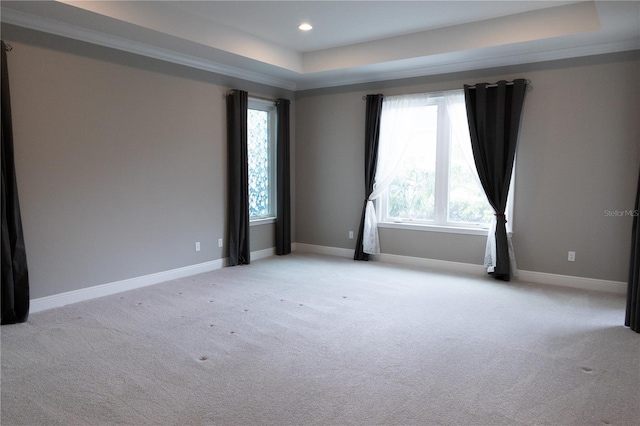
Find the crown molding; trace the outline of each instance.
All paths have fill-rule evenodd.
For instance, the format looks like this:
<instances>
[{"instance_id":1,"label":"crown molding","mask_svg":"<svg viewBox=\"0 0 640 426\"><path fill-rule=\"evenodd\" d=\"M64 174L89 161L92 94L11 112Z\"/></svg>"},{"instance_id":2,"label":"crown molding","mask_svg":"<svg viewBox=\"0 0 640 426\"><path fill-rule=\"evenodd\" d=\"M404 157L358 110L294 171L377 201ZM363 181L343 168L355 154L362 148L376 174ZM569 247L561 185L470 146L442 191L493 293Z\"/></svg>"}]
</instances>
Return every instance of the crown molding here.
<instances>
[{"instance_id":1,"label":"crown molding","mask_svg":"<svg viewBox=\"0 0 640 426\"><path fill-rule=\"evenodd\" d=\"M418 77L540 62L620 52L640 49L640 42L636 39L556 49L548 49L520 54L493 54L485 52L472 60L453 60L449 57L439 55L407 60L414 64L420 61L431 61L432 65L404 65L400 62L387 64L393 69L381 70L379 65L365 66L347 71L348 75L344 75L344 70L313 74L300 74L299 79L284 79L271 75L232 66L167 49L135 41L122 37L77 26L40 16L2 7L1 16L2 22L123 51L210 72L292 91L316 89Z\"/></svg>"},{"instance_id":2,"label":"crown molding","mask_svg":"<svg viewBox=\"0 0 640 426\"><path fill-rule=\"evenodd\" d=\"M282 79L248 70L222 64L170 50L131 40L121 37L71 25L66 23L2 7L1 16L2 22L31 29L94 44L185 66L263 84L288 90L296 90L296 82Z\"/></svg>"},{"instance_id":3,"label":"crown molding","mask_svg":"<svg viewBox=\"0 0 640 426\"><path fill-rule=\"evenodd\" d=\"M298 82L296 90L308 90L393 80L476 70L490 68L525 64L567 59L613 53L636 50L640 50L640 40L625 40L613 42L549 50L519 54L495 56L486 56L482 58L464 61L448 61L447 63L399 69L394 71L379 71L366 73L357 76L325 78Z\"/></svg>"}]
</instances>

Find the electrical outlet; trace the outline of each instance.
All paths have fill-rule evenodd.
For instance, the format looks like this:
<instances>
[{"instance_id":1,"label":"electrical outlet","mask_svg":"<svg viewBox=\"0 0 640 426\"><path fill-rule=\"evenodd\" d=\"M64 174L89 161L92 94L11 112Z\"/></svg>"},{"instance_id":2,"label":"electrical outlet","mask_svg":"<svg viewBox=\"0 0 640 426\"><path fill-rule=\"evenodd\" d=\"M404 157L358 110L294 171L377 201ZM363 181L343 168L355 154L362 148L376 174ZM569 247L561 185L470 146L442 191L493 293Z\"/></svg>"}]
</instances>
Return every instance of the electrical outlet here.
<instances>
[{"instance_id":1,"label":"electrical outlet","mask_svg":"<svg viewBox=\"0 0 640 426\"><path fill-rule=\"evenodd\" d=\"M348 235L349 237L349 239L353 239L354 237L353 231L349 231Z\"/></svg>"},{"instance_id":2,"label":"electrical outlet","mask_svg":"<svg viewBox=\"0 0 640 426\"><path fill-rule=\"evenodd\" d=\"M568 261L573 262L575 261L575 257L576 253L573 251L569 251L568 254Z\"/></svg>"},{"instance_id":3,"label":"electrical outlet","mask_svg":"<svg viewBox=\"0 0 640 426\"><path fill-rule=\"evenodd\" d=\"M223 240L224 239L220 238L218 240L218 247L222 247L223 245Z\"/></svg>"},{"instance_id":4,"label":"electrical outlet","mask_svg":"<svg viewBox=\"0 0 640 426\"><path fill-rule=\"evenodd\" d=\"M200 246L200 242L195 242L195 251L198 252L199 252L201 247Z\"/></svg>"}]
</instances>

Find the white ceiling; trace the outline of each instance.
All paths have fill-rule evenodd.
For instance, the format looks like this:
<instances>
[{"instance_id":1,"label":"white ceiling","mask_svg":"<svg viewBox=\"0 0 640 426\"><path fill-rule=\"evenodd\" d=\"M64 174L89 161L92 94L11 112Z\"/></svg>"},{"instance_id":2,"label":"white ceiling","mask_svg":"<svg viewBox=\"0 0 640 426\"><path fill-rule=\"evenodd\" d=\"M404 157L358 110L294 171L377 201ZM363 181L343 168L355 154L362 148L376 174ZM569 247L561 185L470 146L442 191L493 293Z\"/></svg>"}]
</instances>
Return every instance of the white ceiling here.
<instances>
[{"instance_id":1,"label":"white ceiling","mask_svg":"<svg viewBox=\"0 0 640 426\"><path fill-rule=\"evenodd\" d=\"M640 1L400 1L268 1L29 1L23 2L1 1L1 21L165 60L293 90L298 90L458 71L640 49ZM310 22L315 28L306 33L296 29L301 22Z\"/></svg>"},{"instance_id":2,"label":"white ceiling","mask_svg":"<svg viewBox=\"0 0 640 426\"><path fill-rule=\"evenodd\" d=\"M358 43L488 19L555 6L556 2L526 1L518 2L492 1L488 2L470 1L323 1L227 1L202 2L201 1L166 2L167 7L202 17L218 25L226 25L272 42L297 52L308 52ZM308 33L300 32L297 28L302 21L314 25L314 31ZM556 5L571 4L567 0Z\"/></svg>"}]
</instances>

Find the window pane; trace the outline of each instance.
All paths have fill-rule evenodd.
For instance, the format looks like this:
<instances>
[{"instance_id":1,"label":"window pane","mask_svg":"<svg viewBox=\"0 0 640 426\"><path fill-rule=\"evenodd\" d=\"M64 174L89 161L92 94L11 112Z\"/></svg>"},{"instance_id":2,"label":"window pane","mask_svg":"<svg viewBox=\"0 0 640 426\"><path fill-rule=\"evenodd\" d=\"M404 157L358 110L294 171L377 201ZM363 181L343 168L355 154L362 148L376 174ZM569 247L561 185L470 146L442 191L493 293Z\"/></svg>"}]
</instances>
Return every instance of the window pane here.
<instances>
[{"instance_id":1,"label":"window pane","mask_svg":"<svg viewBox=\"0 0 640 426\"><path fill-rule=\"evenodd\" d=\"M449 190L448 221L453 222L476 224L490 223L493 217L494 212L487 200L478 178L473 161L473 156L470 145L463 147L456 143L452 142L450 149Z\"/></svg>"},{"instance_id":2,"label":"window pane","mask_svg":"<svg viewBox=\"0 0 640 426\"><path fill-rule=\"evenodd\" d=\"M420 107L422 120L413 122L402 137L410 138L411 142L407 153L398 170L397 174L388 189L387 217L395 219L434 220L435 216L435 185L438 107L434 105Z\"/></svg>"},{"instance_id":3,"label":"window pane","mask_svg":"<svg viewBox=\"0 0 640 426\"><path fill-rule=\"evenodd\" d=\"M269 147L269 112L260 110L255 110L249 109L247 126L249 182L249 211L250 217L268 216L271 211L269 196L270 192Z\"/></svg>"}]
</instances>

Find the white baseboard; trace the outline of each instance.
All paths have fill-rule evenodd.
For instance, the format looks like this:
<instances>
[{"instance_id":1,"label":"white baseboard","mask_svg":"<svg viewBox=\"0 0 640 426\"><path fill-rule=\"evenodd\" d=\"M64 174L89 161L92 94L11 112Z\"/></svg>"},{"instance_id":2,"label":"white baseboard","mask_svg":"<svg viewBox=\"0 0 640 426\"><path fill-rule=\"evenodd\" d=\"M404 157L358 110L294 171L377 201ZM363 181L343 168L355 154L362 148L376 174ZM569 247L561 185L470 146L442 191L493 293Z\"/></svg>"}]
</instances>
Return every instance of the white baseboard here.
<instances>
[{"instance_id":1,"label":"white baseboard","mask_svg":"<svg viewBox=\"0 0 640 426\"><path fill-rule=\"evenodd\" d=\"M529 271L519 270L518 281L572 288L621 294L626 294L627 290L627 283L623 282L588 278Z\"/></svg>"},{"instance_id":2,"label":"white baseboard","mask_svg":"<svg viewBox=\"0 0 640 426\"><path fill-rule=\"evenodd\" d=\"M296 243L296 251L319 254L340 257L353 258L354 254L354 250L334 247L315 245L308 244L302 243Z\"/></svg>"},{"instance_id":3,"label":"white baseboard","mask_svg":"<svg viewBox=\"0 0 640 426\"><path fill-rule=\"evenodd\" d=\"M620 294L626 294L628 283L622 282L554 274L519 270L519 275L514 280L539 284L613 293ZM477 274L482 277L486 272L482 265L464 263L396 255L383 253L372 257L370 259L390 263L416 266L454 272ZM341 257L353 257L354 250L348 249L297 243L298 251Z\"/></svg>"},{"instance_id":4,"label":"white baseboard","mask_svg":"<svg viewBox=\"0 0 640 426\"><path fill-rule=\"evenodd\" d=\"M481 274L485 272L484 266L480 265L434 259L413 257L380 253L382 254L372 256L372 260L377 260L390 263L423 267L455 272L475 274Z\"/></svg>"},{"instance_id":5,"label":"white baseboard","mask_svg":"<svg viewBox=\"0 0 640 426\"><path fill-rule=\"evenodd\" d=\"M207 272L228 266L228 258L225 258L166 271L104 284L67 292L30 300L30 312L34 313L100 297L111 295L168 281ZM275 255L275 248L265 249L251 252L251 260L259 260Z\"/></svg>"},{"instance_id":6,"label":"white baseboard","mask_svg":"<svg viewBox=\"0 0 640 426\"><path fill-rule=\"evenodd\" d=\"M30 312L34 313L75 303L152 285L171 280L177 279L210 271L222 268L225 262L224 258L216 260L166 271L118 281L53 295L30 300Z\"/></svg>"},{"instance_id":7,"label":"white baseboard","mask_svg":"<svg viewBox=\"0 0 640 426\"><path fill-rule=\"evenodd\" d=\"M207 272L228 266L228 258L212 261L110 283L30 300L30 312L34 313L92 299L152 285L171 280ZM520 270L517 280L521 282L527 282L586 290L599 291L621 294L626 294L627 286L625 282L612 281L579 277ZM391 263L424 267L454 272L458 272L482 275L485 271L482 265L464 263L389 254L381 254L376 256L372 256L372 260ZM292 243L292 251L298 251L347 258L353 258L354 250L341 248L299 243ZM251 260L258 260L270 257L275 255L275 247L251 252Z\"/></svg>"},{"instance_id":8,"label":"white baseboard","mask_svg":"<svg viewBox=\"0 0 640 426\"><path fill-rule=\"evenodd\" d=\"M257 251L253 251L250 255L251 261L258 260L270 257L276 255L276 249L274 248L267 248L269 249L265 249Z\"/></svg>"}]
</instances>

